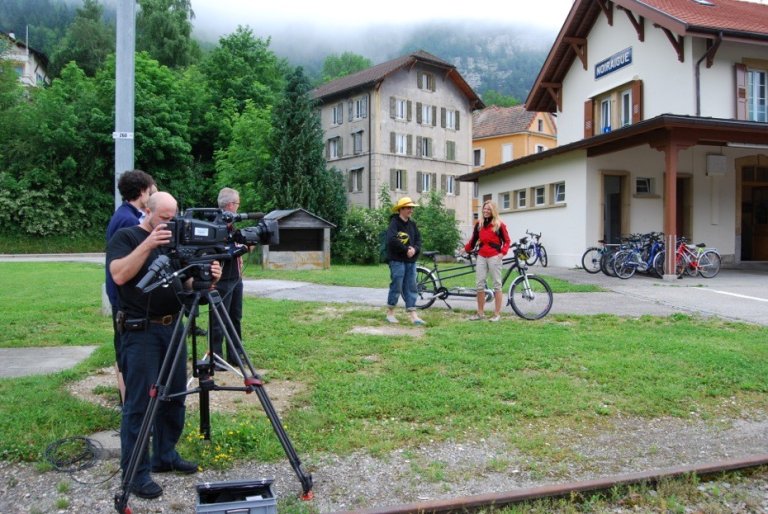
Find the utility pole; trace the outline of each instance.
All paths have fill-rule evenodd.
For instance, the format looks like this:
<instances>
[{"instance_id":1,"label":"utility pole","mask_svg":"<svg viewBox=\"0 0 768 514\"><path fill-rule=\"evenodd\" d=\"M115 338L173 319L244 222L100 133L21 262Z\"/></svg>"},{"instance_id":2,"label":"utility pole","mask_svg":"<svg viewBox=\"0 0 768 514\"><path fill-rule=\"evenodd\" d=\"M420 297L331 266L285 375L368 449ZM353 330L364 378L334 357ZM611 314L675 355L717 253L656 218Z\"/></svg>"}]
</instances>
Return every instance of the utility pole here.
<instances>
[{"instance_id":1,"label":"utility pole","mask_svg":"<svg viewBox=\"0 0 768 514\"><path fill-rule=\"evenodd\" d=\"M115 179L114 183L115 209L123 202L117 187L118 181L122 173L134 168L134 118L135 96L135 34L136 0L118 0L116 15L116 65L115 88L115 130L112 135L115 142Z\"/></svg>"}]
</instances>

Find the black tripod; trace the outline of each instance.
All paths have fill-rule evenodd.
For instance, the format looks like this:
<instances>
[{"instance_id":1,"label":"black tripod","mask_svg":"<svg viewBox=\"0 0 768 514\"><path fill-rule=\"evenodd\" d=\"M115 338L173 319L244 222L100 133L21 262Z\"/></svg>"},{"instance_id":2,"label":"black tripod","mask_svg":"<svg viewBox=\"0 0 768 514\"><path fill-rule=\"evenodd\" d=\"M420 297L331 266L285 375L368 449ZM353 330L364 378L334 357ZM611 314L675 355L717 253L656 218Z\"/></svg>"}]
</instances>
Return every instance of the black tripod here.
<instances>
[{"instance_id":1,"label":"black tripod","mask_svg":"<svg viewBox=\"0 0 768 514\"><path fill-rule=\"evenodd\" d=\"M210 439L209 393L218 390L241 391L249 394L255 391L266 414L302 486L303 492L302 499L308 500L313 497L312 489L313 485L311 474L306 472L263 386L263 382L244 350L240 339L218 292L210 289L210 263L215 257L208 256L205 263L194 263L179 271L169 274L164 272L169 260L160 258L150 267L150 272L137 285L146 293L160 286L172 284L184 298L183 304L174 327L171 343L165 355L158 378L149 391L150 399L127 469L123 470L122 492L115 495L115 508L119 514L131 514L131 509L127 506L136 473L147 446L158 408L158 402L181 396L198 393L200 397L200 430L206 439ZM200 304L209 304L209 309L222 328L229 354L235 358L244 382L244 387L223 387L216 385L213 378L215 365L214 355L210 354L207 360L195 363L195 375L198 379L198 387L181 392L170 394L167 390L174 369L180 364L186 339L195 322ZM183 291L178 276L194 266L198 272L191 291ZM148 286L142 284L151 280L159 273L162 277L159 281ZM183 322L186 315L188 322Z\"/></svg>"}]
</instances>

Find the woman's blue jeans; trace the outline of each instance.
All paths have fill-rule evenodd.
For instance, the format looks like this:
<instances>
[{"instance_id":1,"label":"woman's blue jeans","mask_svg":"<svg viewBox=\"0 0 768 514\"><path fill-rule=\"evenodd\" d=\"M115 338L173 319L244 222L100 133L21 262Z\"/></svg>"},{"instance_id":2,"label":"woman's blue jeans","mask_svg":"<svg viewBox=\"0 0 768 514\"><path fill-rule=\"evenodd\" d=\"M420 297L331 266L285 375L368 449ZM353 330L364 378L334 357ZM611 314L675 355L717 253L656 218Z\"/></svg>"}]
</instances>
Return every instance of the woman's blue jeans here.
<instances>
[{"instance_id":1,"label":"woman's blue jeans","mask_svg":"<svg viewBox=\"0 0 768 514\"><path fill-rule=\"evenodd\" d=\"M417 296L416 281L416 262L390 261L389 264L391 281L389 291L387 303L388 307L392 308L396 306L400 295L405 302L406 311L414 311Z\"/></svg>"}]
</instances>

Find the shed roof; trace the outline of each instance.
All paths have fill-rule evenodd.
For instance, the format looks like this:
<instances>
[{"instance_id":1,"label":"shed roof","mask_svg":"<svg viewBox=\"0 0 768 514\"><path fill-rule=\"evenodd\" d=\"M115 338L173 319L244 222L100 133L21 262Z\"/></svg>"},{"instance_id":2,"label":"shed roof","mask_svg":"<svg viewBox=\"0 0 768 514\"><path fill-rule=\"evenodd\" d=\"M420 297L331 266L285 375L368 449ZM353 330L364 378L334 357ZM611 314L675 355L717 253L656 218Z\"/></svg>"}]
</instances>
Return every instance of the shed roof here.
<instances>
[{"instance_id":1,"label":"shed roof","mask_svg":"<svg viewBox=\"0 0 768 514\"><path fill-rule=\"evenodd\" d=\"M271 219L280 222L286 222L291 221L291 228L302 228L323 227L335 228L336 225L302 208L284 210L273 210L264 216L265 219Z\"/></svg>"}]
</instances>

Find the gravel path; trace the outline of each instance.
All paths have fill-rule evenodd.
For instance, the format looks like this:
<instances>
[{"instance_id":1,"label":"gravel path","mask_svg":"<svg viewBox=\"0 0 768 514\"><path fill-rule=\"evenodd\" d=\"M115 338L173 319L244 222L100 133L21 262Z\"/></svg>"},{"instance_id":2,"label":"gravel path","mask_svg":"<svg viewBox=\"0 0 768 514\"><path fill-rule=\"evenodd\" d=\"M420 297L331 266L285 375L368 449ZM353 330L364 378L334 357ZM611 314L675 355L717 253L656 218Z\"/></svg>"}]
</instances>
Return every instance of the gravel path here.
<instances>
[{"instance_id":1,"label":"gravel path","mask_svg":"<svg viewBox=\"0 0 768 514\"><path fill-rule=\"evenodd\" d=\"M535 461L497 439L455 443L442 443L422 448L396 451L381 458L362 453L342 457L330 455L300 455L306 469L313 474L315 499L305 505L320 513L388 506L461 496L510 491L519 488L592 479L618 474L696 464L768 453L768 416L759 414L733 421L723 419L708 423L698 420L661 419L651 420L627 419L607 420L605 425L587 434L552 427L540 429L561 444L551 452L559 458L551 461ZM94 467L74 474L57 471L38 472L36 465L0 462L0 514L45 513L114 513L113 497L121 488L116 473L117 459L98 460ZM205 482L275 478L274 490L280 505L295 504L302 489L287 460L275 463L243 462L225 472L208 470L193 476L154 475L165 491L160 499L144 500L131 496L129 504L134 513L194 513L197 499L195 485ZM760 473L749 480L732 483L722 481L704 484L699 488L712 496L707 506L690 506L688 512L768 512L768 473ZM634 508L610 512L638 512Z\"/></svg>"}]
</instances>

